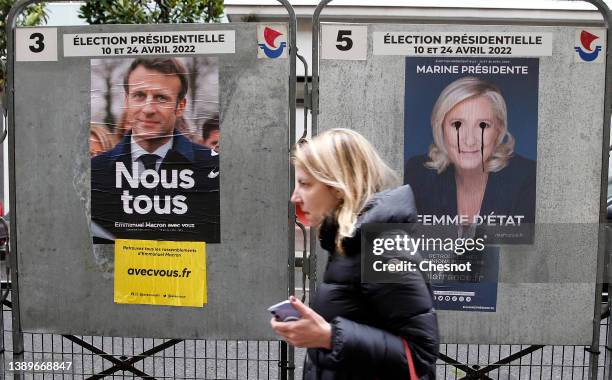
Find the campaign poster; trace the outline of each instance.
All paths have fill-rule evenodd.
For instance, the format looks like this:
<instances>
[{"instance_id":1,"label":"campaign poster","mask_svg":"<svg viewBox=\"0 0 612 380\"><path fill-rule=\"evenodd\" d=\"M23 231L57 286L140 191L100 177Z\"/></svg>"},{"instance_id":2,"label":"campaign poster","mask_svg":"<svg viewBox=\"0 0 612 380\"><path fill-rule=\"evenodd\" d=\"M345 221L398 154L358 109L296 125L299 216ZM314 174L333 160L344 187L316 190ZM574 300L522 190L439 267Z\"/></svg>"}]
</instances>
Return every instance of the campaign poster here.
<instances>
[{"instance_id":1,"label":"campaign poster","mask_svg":"<svg viewBox=\"0 0 612 380\"><path fill-rule=\"evenodd\" d=\"M538 114L538 85L539 63L538 58L452 57L406 57L405 71L404 158L404 183L410 184L414 192L420 223L432 226L456 226L458 235L484 237L487 244L532 244L534 235Z\"/></svg>"},{"instance_id":2,"label":"campaign poster","mask_svg":"<svg viewBox=\"0 0 612 380\"><path fill-rule=\"evenodd\" d=\"M117 239L184 241L220 243L220 144L218 60L214 57L139 57L91 59L91 112L89 146L91 161L91 231L94 244L111 244Z\"/></svg>"}]
</instances>

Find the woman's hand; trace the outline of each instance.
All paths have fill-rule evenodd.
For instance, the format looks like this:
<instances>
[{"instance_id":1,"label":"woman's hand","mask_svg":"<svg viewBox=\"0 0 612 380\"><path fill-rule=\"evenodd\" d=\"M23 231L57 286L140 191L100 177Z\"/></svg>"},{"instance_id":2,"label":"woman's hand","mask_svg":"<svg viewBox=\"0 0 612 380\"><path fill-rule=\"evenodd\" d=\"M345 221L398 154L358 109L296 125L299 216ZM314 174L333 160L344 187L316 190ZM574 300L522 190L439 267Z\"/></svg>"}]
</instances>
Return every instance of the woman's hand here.
<instances>
[{"instance_id":1,"label":"woman's hand","mask_svg":"<svg viewBox=\"0 0 612 380\"><path fill-rule=\"evenodd\" d=\"M331 349L331 325L322 317L295 297L291 295L290 299L292 306L301 314L302 318L296 321L286 322L277 321L274 317L271 320L271 326L278 336L288 343L296 347L311 348L322 348Z\"/></svg>"}]
</instances>

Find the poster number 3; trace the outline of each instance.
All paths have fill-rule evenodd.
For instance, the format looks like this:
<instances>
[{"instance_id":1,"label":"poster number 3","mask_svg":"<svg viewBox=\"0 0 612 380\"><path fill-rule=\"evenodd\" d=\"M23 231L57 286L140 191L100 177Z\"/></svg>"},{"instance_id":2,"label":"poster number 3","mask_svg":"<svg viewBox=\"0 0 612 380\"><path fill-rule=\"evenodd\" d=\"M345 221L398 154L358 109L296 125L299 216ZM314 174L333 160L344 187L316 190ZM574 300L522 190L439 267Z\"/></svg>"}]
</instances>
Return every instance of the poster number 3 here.
<instances>
[{"instance_id":1,"label":"poster number 3","mask_svg":"<svg viewBox=\"0 0 612 380\"><path fill-rule=\"evenodd\" d=\"M367 31L367 25L349 24L322 24L321 41L321 59L349 60L367 60L367 48L368 44Z\"/></svg>"},{"instance_id":2,"label":"poster number 3","mask_svg":"<svg viewBox=\"0 0 612 380\"><path fill-rule=\"evenodd\" d=\"M33 44L29 46L30 51L34 53L40 53L44 50L45 46L44 41L44 36L42 33L36 32L37 33L32 33L30 36L30 40L33 40L34 42Z\"/></svg>"},{"instance_id":3,"label":"poster number 3","mask_svg":"<svg viewBox=\"0 0 612 380\"><path fill-rule=\"evenodd\" d=\"M15 35L16 59L18 61L57 61L57 28L18 28Z\"/></svg>"}]
</instances>

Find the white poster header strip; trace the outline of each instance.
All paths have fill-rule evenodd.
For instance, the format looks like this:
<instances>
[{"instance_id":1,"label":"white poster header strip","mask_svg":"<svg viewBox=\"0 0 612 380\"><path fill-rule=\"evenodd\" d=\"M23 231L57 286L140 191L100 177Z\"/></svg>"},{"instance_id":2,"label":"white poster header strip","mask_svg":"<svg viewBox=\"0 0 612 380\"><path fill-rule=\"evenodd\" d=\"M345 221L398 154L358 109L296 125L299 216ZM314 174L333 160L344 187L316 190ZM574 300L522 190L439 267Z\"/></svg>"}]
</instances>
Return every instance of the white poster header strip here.
<instances>
[{"instance_id":1,"label":"white poster header strip","mask_svg":"<svg viewBox=\"0 0 612 380\"><path fill-rule=\"evenodd\" d=\"M221 31L187 31L163 32L114 33L63 34L64 57L72 57L89 56L93 57L106 56L131 56L175 54L183 55L206 54L235 54L235 32L231 29Z\"/></svg>"},{"instance_id":2,"label":"white poster header strip","mask_svg":"<svg viewBox=\"0 0 612 380\"><path fill-rule=\"evenodd\" d=\"M373 32L373 55L431 56L454 56L458 57L481 56L533 57L552 56L552 33L476 33L454 32Z\"/></svg>"},{"instance_id":3,"label":"white poster header strip","mask_svg":"<svg viewBox=\"0 0 612 380\"><path fill-rule=\"evenodd\" d=\"M57 37L58 33L56 28L16 28L15 35L16 61L58 61Z\"/></svg>"}]
</instances>

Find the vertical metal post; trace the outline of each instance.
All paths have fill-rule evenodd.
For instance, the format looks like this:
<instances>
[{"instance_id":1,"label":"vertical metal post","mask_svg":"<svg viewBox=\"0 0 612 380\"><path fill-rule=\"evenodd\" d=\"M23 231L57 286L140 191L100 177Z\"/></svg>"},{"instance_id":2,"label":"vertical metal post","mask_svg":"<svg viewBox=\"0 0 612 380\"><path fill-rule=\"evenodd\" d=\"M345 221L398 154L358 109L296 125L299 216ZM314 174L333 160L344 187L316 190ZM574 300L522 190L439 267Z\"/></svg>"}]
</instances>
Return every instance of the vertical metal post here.
<instances>
[{"instance_id":1,"label":"vertical metal post","mask_svg":"<svg viewBox=\"0 0 612 380\"><path fill-rule=\"evenodd\" d=\"M296 221L296 225L299 226L303 233L303 241L304 247L303 252L302 267L303 279L302 283L303 289L303 294L302 301L305 302L306 294L306 285L305 276L308 275L309 291L308 303L311 299L316 287L316 258L313 254L313 231L309 228L308 233L307 233L304 225ZM303 132L300 139L306 138L308 134L308 111L311 110L312 104L312 93L309 89L308 80L308 64L306 60L303 56L299 55L298 56L304 67L304 111Z\"/></svg>"},{"instance_id":2,"label":"vertical metal post","mask_svg":"<svg viewBox=\"0 0 612 380\"><path fill-rule=\"evenodd\" d=\"M312 20L313 29L312 34L312 100L311 104L312 110L311 121L313 137L318 131L319 98L319 51L320 29L320 16L324 7L333 0L321 0L317 6L313 15Z\"/></svg>"},{"instance_id":3,"label":"vertical metal post","mask_svg":"<svg viewBox=\"0 0 612 380\"><path fill-rule=\"evenodd\" d=\"M8 154L9 160L9 187L10 209L10 224L12 231L16 231L16 200L15 155L15 126L14 91L15 75L14 71L15 63L15 37L14 33L16 26L17 18L24 8L31 4L39 2L38 0L19 0L11 9L6 20L7 52L7 72L4 92L6 101L7 123L7 129L10 130ZM20 319L18 276L18 257L17 240L15 235L9 240L11 256L9 257L11 270L11 279L12 325L13 362L24 361L24 342ZM19 379L23 378L23 374L15 371L14 378Z\"/></svg>"},{"instance_id":4,"label":"vertical metal post","mask_svg":"<svg viewBox=\"0 0 612 380\"><path fill-rule=\"evenodd\" d=\"M279 366L281 371L280 372L280 379L283 380L288 380L286 367L287 363L287 353L288 355L287 348L288 346L286 342L282 341L281 344L281 349Z\"/></svg>"},{"instance_id":5,"label":"vertical metal post","mask_svg":"<svg viewBox=\"0 0 612 380\"><path fill-rule=\"evenodd\" d=\"M308 268L309 299L308 300L309 304L311 303L312 295L316 292L317 282L317 271L316 240L315 230L309 227L308 234L304 233L304 249L303 268ZM304 128L301 138L306 138L308 134L308 123L307 119L309 109L311 112L312 120L314 120L314 113L312 112L313 96L313 91L311 87L309 90L308 79L308 64L302 56L298 56L303 63L305 72L304 76L305 80L304 87ZM313 136L316 133L311 132ZM302 229L305 226L300 225ZM306 251L309 254L306 256ZM304 296L305 294L305 287L304 289Z\"/></svg>"},{"instance_id":6,"label":"vertical metal post","mask_svg":"<svg viewBox=\"0 0 612 380\"><path fill-rule=\"evenodd\" d=\"M604 277L604 269L606 249L606 233L603 227L607 221L606 201L607 197L608 162L609 158L610 118L611 117L612 105L609 92L612 88L612 61L610 58L610 41L612 34L610 29L611 23L610 8L601 0L584 0L597 7L603 17L607 30L606 52L607 56L605 74L604 109L602 150L602 164L600 194L600 215L599 220L600 226L598 235L597 280L595 291L595 303L593 319L593 330L591 346L589 350L590 354L590 362L589 379L593 380L597 379L599 359L599 349L601 314L602 292Z\"/></svg>"},{"instance_id":7,"label":"vertical metal post","mask_svg":"<svg viewBox=\"0 0 612 380\"><path fill-rule=\"evenodd\" d=\"M320 16L324 7L333 0L321 0L314 12L312 19L312 77L311 100L311 135L315 136L318 131L319 99L319 51L320 29ZM312 228L310 230L310 256L309 256L311 272L309 283L311 297L316 292L317 282L317 247L316 230Z\"/></svg>"},{"instance_id":8,"label":"vertical metal post","mask_svg":"<svg viewBox=\"0 0 612 380\"><path fill-rule=\"evenodd\" d=\"M4 335L5 331L4 322L4 307L5 295L8 296L10 290L9 285L9 279L10 273L7 268L7 275L5 279L2 278L3 266L10 268L6 260L8 260L6 252L7 246L0 248L0 375L4 376L6 370L5 365L5 342ZM3 145L6 129L6 111L3 99L0 102L0 116L4 132L0 138L0 157L4 157L4 149ZM3 164L0 170L0 174L2 177L0 184L1 188L4 189L4 175ZM5 221L7 237L9 233L9 229ZM2 70L6 73L6 67L2 63ZM3 193L2 201L4 205L4 191ZM2 159L0 159L0 163L2 163ZM4 215L0 215L1 219Z\"/></svg>"},{"instance_id":9,"label":"vertical metal post","mask_svg":"<svg viewBox=\"0 0 612 380\"><path fill-rule=\"evenodd\" d=\"M287 153L289 154L295 141L296 99L296 88L297 84L296 71L297 49L297 19L293 8L287 0L276 0L285 6L289 16L289 64L290 69L289 78L289 94L288 101L289 123L289 137L287 143ZM287 296L294 295L295 291L295 206L290 202L288 202L288 240L287 267L288 273ZM281 379L294 380L294 347L287 347L287 343L281 342L281 365ZM289 165L288 177L290 186L289 197L293 191L294 185L294 172L293 167Z\"/></svg>"},{"instance_id":10,"label":"vertical metal post","mask_svg":"<svg viewBox=\"0 0 612 380\"><path fill-rule=\"evenodd\" d=\"M302 55L298 54L297 57L300 60L304 67L304 109L304 113L303 118L304 116L303 127L303 132L300 139L306 138L308 133L308 125L307 121L308 111L310 108L311 101L308 83L308 64L306 60Z\"/></svg>"},{"instance_id":11,"label":"vertical metal post","mask_svg":"<svg viewBox=\"0 0 612 380\"><path fill-rule=\"evenodd\" d=\"M0 378L3 378L6 372L5 361L5 342L4 335L5 331L4 322L4 303L0 303ZM0 288L0 292L4 292L4 289ZM8 286L8 278L7 282L6 286ZM1 274L1 268L0 271Z\"/></svg>"},{"instance_id":12,"label":"vertical metal post","mask_svg":"<svg viewBox=\"0 0 612 380\"><path fill-rule=\"evenodd\" d=\"M606 265L604 265L605 272L604 275L604 280L608 285L608 294L606 306L606 310L603 311L602 315L602 319L606 318L606 336L603 350L605 350L604 355L605 360L604 363L604 378L609 380L612 379L612 361L610 348L612 345L612 326L610 326L611 317L610 312L610 308L612 304L612 299L610 296L610 285L612 282L611 264L610 262L612 258L611 256L610 247L612 247L612 231L609 224L607 224L601 229L605 235L606 243L606 253L605 253L607 260Z\"/></svg>"}]
</instances>

